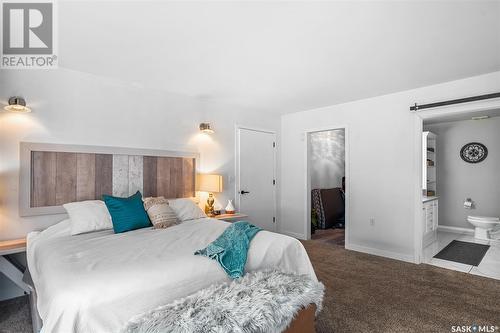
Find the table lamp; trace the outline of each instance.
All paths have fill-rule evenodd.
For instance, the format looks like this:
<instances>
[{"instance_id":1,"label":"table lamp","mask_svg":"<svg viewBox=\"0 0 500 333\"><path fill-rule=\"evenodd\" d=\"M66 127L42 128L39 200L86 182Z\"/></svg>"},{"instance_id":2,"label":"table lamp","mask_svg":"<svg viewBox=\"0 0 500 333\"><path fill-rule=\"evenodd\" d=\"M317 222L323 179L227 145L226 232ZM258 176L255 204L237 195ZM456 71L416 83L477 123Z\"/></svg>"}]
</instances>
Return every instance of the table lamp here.
<instances>
[{"instance_id":1,"label":"table lamp","mask_svg":"<svg viewBox=\"0 0 500 333\"><path fill-rule=\"evenodd\" d=\"M205 207L205 213L210 217L215 216L214 211L214 203L215 201L213 193L219 193L223 191L223 183L221 175L211 174L197 174L197 190L199 191L210 192Z\"/></svg>"}]
</instances>

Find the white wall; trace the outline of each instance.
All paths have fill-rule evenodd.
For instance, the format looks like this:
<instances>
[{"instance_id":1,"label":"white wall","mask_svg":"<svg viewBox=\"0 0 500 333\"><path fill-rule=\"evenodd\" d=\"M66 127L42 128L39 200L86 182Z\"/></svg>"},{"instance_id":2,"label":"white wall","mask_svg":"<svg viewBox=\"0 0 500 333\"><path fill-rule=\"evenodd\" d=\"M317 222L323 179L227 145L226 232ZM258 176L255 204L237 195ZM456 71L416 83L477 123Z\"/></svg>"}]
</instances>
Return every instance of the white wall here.
<instances>
[{"instance_id":1,"label":"white wall","mask_svg":"<svg viewBox=\"0 0 500 333\"><path fill-rule=\"evenodd\" d=\"M311 189L341 187L342 183L342 179L345 175L345 129L338 129L336 130L315 132L310 134L310 158Z\"/></svg>"},{"instance_id":2,"label":"white wall","mask_svg":"<svg viewBox=\"0 0 500 333\"><path fill-rule=\"evenodd\" d=\"M438 135L437 142L437 189L439 197L439 225L473 229L466 219L467 215L494 216L500 217L500 117L494 117L489 119L479 121L469 120L438 123L425 126L426 130L432 131ZM464 162L460 156L460 151L464 144L471 142L481 142L488 148L488 157L481 163L473 164ZM475 203L475 209L471 210L464 209L463 203L466 198L471 198Z\"/></svg>"},{"instance_id":3,"label":"white wall","mask_svg":"<svg viewBox=\"0 0 500 333\"><path fill-rule=\"evenodd\" d=\"M306 237L306 194L305 131L348 126L347 134L349 165L350 178L346 179L350 204L349 215L348 238L351 248L374 253L413 261L416 255L415 218L417 201L421 195L421 191L417 185L420 180L420 167L418 157L420 153L416 148L417 138L420 138L418 116L409 111L409 106L417 102L423 104L429 102L482 94L500 90L500 71L490 74L358 101L307 111L282 116L281 147L281 192L282 196L281 227L283 232ZM374 227L369 224L370 218L375 218Z\"/></svg>"},{"instance_id":4,"label":"white wall","mask_svg":"<svg viewBox=\"0 0 500 333\"><path fill-rule=\"evenodd\" d=\"M64 216L47 216L20 218L18 214L18 194L19 142L23 141L144 148L199 151L201 155L199 171L224 174L225 191L217 196L224 208L228 198L234 198L234 144L236 124L279 130L280 117L271 115L265 117L259 116L249 110L229 105L217 104L202 99L143 88L139 85L64 69L48 71L27 70L23 71L0 71L0 102L5 103L10 95L20 95L25 97L34 113L24 114L0 113L0 240L26 236L27 232L44 228L59 220ZM216 132L211 136L201 135L198 130L198 124L205 120L211 122Z\"/></svg>"}]
</instances>

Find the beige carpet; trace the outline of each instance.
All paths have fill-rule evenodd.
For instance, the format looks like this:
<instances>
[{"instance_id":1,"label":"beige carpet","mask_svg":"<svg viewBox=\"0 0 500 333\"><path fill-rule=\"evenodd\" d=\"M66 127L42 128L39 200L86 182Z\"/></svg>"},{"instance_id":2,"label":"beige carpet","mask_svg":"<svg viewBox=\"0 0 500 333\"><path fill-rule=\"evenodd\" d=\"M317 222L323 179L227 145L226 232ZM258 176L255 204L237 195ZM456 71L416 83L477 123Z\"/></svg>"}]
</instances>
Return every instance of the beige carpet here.
<instances>
[{"instance_id":1,"label":"beige carpet","mask_svg":"<svg viewBox=\"0 0 500 333\"><path fill-rule=\"evenodd\" d=\"M500 281L480 277L423 264L417 265L346 250L342 247L319 241L304 241L304 245L310 257L318 277L326 285L326 294L323 311L317 319L317 332L451 332L452 325L495 325L500 327Z\"/></svg>"}]
</instances>

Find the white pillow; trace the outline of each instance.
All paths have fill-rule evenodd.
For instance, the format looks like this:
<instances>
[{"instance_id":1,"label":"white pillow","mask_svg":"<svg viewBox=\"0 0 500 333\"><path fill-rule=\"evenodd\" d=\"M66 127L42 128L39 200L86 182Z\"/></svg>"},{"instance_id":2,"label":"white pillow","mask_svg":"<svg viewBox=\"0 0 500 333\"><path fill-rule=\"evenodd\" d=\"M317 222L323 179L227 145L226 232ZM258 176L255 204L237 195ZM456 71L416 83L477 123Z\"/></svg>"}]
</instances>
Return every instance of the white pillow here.
<instances>
[{"instance_id":1,"label":"white pillow","mask_svg":"<svg viewBox=\"0 0 500 333\"><path fill-rule=\"evenodd\" d=\"M180 221L184 221L196 219L203 218L207 217L205 213L201 209L192 199L188 198L181 198L177 199L168 199L169 206L173 209L177 216Z\"/></svg>"},{"instance_id":2,"label":"white pillow","mask_svg":"<svg viewBox=\"0 0 500 333\"><path fill-rule=\"evenodd\" d=\"M78 202L68 203L63 205L69 216L71 221L71 235L75 235L89 232L109 229L113 228L111 217L107 208L104 202L99 200L90 200Z\"/></svg>"}]
</instances>

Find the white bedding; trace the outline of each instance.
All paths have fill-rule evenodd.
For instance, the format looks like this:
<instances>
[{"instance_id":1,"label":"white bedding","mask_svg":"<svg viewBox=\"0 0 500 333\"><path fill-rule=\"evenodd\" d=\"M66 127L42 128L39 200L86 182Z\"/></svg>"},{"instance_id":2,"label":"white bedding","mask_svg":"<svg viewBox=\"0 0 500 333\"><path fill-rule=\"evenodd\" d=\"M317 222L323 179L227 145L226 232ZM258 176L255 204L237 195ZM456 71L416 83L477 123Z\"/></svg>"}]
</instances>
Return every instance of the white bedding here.
<instances>
[{"instance_id":1,"label":"white bedding","mask_svg":"<svg viewBox=\"0 0 500 333\"><path fill-rule=\"evenodd\" d=\"M218 237L230 223L204 218L187 222L165 229L155 229L147 228L116 235L110 230L70 236L69 220L60 223L42 232L33 232L28 235L28 266L38 294L38 309L43 322L42 332L118 332L131 317L193 293L212 284L229 280L217 262L202 256L193 255L194 251L203 248ZM261 230L251 242L246 267L246 272L270 268L279 268L285 271L309 275L316 280L315 274L306 252L301 243L294 238Z\"/></svg>"}]
</instances>

